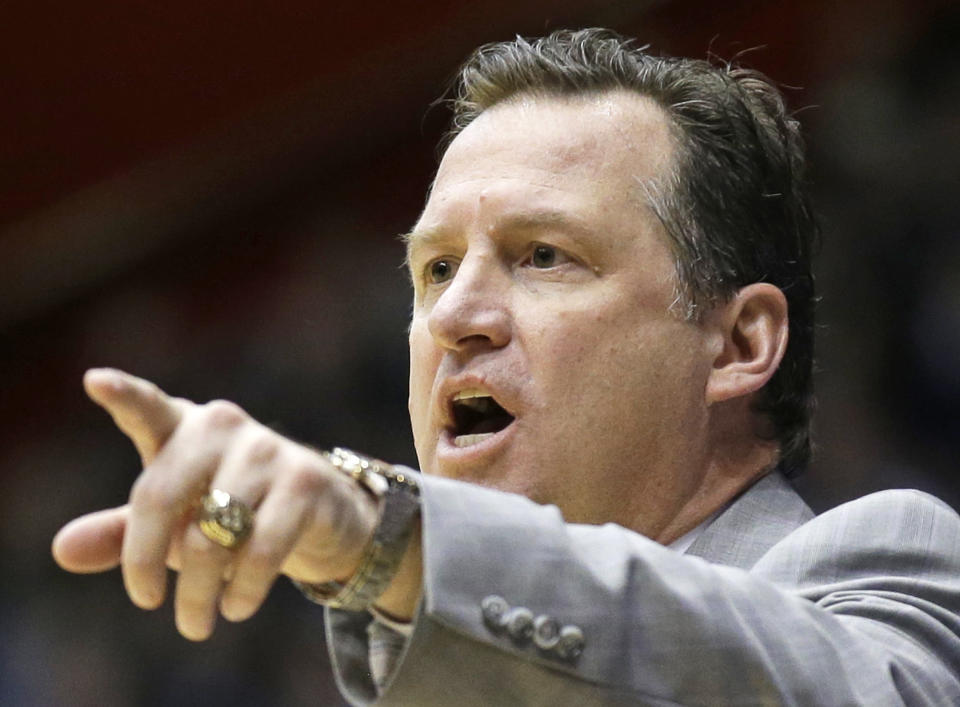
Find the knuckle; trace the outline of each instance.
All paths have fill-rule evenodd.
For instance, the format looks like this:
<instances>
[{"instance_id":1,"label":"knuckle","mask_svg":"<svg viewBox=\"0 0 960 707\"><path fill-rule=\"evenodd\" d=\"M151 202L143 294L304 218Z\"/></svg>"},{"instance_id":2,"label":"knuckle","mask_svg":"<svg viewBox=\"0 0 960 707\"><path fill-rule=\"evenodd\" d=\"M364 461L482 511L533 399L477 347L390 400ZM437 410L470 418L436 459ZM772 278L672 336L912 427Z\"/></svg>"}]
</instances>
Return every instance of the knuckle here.
<instances>
[{"instance_id":1,"label":"knuckle","mask_svg":"<svg viewBox=\"0 0 960 707\"><path fill-rule=\"evenodd\" d=\"M140 393L151 402L156 403L165 400L166 396L157 385L150 381L146 380L140 380Z\"/></svg>"},{"instance_id":2,"label":"knuckle","mask_svg":"<svg viewBox=\"0 0 960 707\"><path fill-rule=\"evenodd\" d=\"M178 612L187 611L193 613L203 608L205 598L203 594L199 591L197 587L187 582L181 577L177 584L175 598L175 607Z\"/></svg>"},{"instance_id":3,"label":"knuckle","mask_svg":"<svg viewBox=\"0 0 960 707\"><path fill-rule=\"evenodd\" d=\"M231 605L237 609L244 607L249 607L258 605L263 598L263 592L251 583L247 582L235 582L230 583L225 595L225 598Z\"/></svg>"},{"instance_id":4,"label":"knuckle","mask_svg":"<svg viewBox=\"0 0 960 707\"><path fill-rule=\"evenodd\" d=\"M164 511L173 505L175 500L169 486L151 475L144 473L134 483L131 490L130 499L131 505L135 508L146 511Z\"/></svg>"},{"instance_id":5,"label":"knuckle","mask_svg":"<svg viewBox=\"0 0 960 707\"><path fill-rule=\"evenodd\" d=\"M190 617L202 616L208 612L210 607L211 601L208 596L195 592L190 588L179 591L177 598L177 610Z\"/></svg>"},{"instance_id":6,"label":"knuckle","mask_svg":"<svg viewBox=\"0 0 960 707\"><path fill-rule=\"evenodd\" d=\"M180 397L168 397L167 401L183 415L185 415L198 406L197 404L187 399Z\"/></svg>"},{"instance_id":7,"label":"knuckle","mask_svg":"<svg viewBox=\"0 0 960 707\"><path fill-rule=\"evenodd\" d=\"M125 572L139 580L145 577L149 577L155 570L154 563L142 556L130 556L124 558L123 564Z\"/></svg>"},{"instance_id":8,"label":"knuckle","mask_svg":"<svg viewBox=\"0 0 960 707\"><path fill-rule=\"evenodd\" d=\"M198 564L211 562L218 558L222 557L224 549L217 545L211 540L203 535L197 529L197 532L188 532L185 537L183 550L195 560Z\"/></svg>"},{"instance_id":9,"label":"knuckle","mask_svg":"<svg viewBox=\"0 0 960 707\"><path fill-rule=\"evenodd\" d=\"M272 543L268 539L255 546L250 546L243 559L242 572L239 572L233 583L238 585L241 589L246 588L248 589L254 584L266 577L273 575L279 564Z\"/></svg>"},{"instance_id":10,"label":"knuckle","mask_svg":"<svg viewBox=\"0 0 960 707\"><path fill-rule=\"evenodd\" d=\"M246 420L247 416L245 412L239 406L232 402L218 399L209 402L203 406L206 417L207 424L215 428L230 428L238 426Z\"/></svg>"},{"instance_id":11,"label":"knuckle","mask_svg":"<svg viewBox=\"0 0 960 707\"><path fill-rule=\"evenodd\" d=\"M277 456L279 449L279 444L277 439L272 434L262 431L254 436L249 443L246 452L246 456L249 462L256 465L260 465L265 464L271 461Z\"/></svg>"},{"instance_id":12,"label":"knuckle","mask_svg":"<svg viewBox=\"0 0 960 707\"><path fill-rule=\"evenodd\" d=\"M305 495L312 495L325 487L326 477L319 462L309 459L298 460L291 465L284 483L290 493L296 496Z\"/></svg>"}]
</instances>

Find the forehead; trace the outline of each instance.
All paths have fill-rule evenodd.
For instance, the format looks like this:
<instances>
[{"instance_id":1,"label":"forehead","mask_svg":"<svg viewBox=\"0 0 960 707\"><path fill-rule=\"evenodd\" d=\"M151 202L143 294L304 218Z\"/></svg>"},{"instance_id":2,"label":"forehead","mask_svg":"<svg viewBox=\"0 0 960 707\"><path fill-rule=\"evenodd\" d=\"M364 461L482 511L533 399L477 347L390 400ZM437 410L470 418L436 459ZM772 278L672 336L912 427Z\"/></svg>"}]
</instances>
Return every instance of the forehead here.
<instances>
[{"instance_id":1,"label":"forehead","mask_svg":"<svg viewBox=\"0 0 960 707\"><path fill-rule=\"evenodd\" d=\"M618 91L567 97L522 95L486 110L454 139L444 156L425 209L413 234L438 231L453 222L474 221L485 211L499 214L507 210L507 218L524 220L525 212L591 220L615 211L621 214L645 208L644 185L667 174L672 157L672 147L666 114L652 100L632 92Z\"/></svg>"}]
</instances>

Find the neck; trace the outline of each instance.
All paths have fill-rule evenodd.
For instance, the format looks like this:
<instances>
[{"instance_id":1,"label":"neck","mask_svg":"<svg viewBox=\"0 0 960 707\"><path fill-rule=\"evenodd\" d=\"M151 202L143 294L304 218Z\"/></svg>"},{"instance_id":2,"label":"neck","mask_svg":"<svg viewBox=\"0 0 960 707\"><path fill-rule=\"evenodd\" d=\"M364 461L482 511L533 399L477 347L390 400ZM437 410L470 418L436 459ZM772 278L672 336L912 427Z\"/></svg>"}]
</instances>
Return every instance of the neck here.
<instances>
[{"instance_id":1,"label":"neck","mask_svg":"<svg viewBox=\"0 0 960 707\"><path fill-rule=\"evenodd\" d=\"M772 470L778 460L778 446L776 442L760 441L752 437L737 441L728 439L726 444L717 446L705 465L706 470L698 487L660 531L653 536L659 543L668 544L695 528L712 514L723 508L754 483Z\"/></svg>"}]
</instances>

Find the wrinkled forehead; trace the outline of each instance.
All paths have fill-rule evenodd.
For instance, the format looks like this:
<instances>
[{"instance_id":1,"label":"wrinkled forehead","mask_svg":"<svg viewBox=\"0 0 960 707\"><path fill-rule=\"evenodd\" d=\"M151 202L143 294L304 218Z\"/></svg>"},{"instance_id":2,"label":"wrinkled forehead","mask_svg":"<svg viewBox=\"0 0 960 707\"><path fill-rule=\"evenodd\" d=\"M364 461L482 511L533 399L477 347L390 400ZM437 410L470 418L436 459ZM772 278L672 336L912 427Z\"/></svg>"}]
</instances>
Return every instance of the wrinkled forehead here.
<instances>
[{"instance_id":1,"label":"wrinkled forehead","mask_svg":"<svg viewBox=\"0 0 960 707\"><path fill-rule=\"evenodd\" d=\"M459 180L469 175L480 178L493 166L518 170L540 170L546 175L582 175L594 180L626 179L630 181L655 179L665 175L671 163L673 150L667 114L652 99L631 91L619 90L565 96L520 94L483 112L453 140L446 152L437 173L434 186L441 185L452 175ZM477 159L481 155L490 159Z\"/></svg>"},{"instance_id":2,"label":"wrinkled forehead","mask_svg":"<svg viewBox=\"0 0 960 707\"><path fill-rule=\"evenodd\" d=\"M445 154L423 213L407 238L409 263L417 256L461 244L473 234L561 233L605 251L623 250L638 237L653 247L662 226L649 203L649 185L667 173L672 157L672 145L665 114L652 100L632 93L616 92L566 98L526 96L495 106L482 114L456 137Z\"/></svg>"},{"instance_id":3,"label":"wrinkled forehead","mask_svg":"<svg viewBox=\"0 0 960 707\"><path fill-rule=\"evenodd\" d=\"M474 222L478 214L508 215L522 220L526 211L538 214L553 212L552 218L610 223L618 218L635 220L649 212L649 186L667 174L672 158L672 144L665 113L650 99L631 92L620 91L569 97L520 96L486 110L454 139L443 158L426 205L413 234L456 228L456 223Z\"/></svg>"}]
</instances>

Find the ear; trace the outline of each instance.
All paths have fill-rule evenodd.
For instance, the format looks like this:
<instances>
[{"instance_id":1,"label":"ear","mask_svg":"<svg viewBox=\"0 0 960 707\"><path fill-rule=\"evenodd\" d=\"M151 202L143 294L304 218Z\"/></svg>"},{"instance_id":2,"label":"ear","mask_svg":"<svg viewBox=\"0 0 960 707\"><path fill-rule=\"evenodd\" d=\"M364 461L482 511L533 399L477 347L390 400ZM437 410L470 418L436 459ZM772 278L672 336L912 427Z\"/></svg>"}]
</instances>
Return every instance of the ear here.
<instances>
[{"instance_id":1,"label":"ear","mask_svg":"<svg viewBox=\"0 0 960 707\"><path fill-rule=\"evenodd\" d=\"M707 382L705 394L708 405L748 395L762 388L775 373L783 357L788 342L788 308L786 298L780 289L768 283L754 283L741 289L731 301L716 308L710 315L717 343L715 360Z\"/></svg>"}]
</instances>

